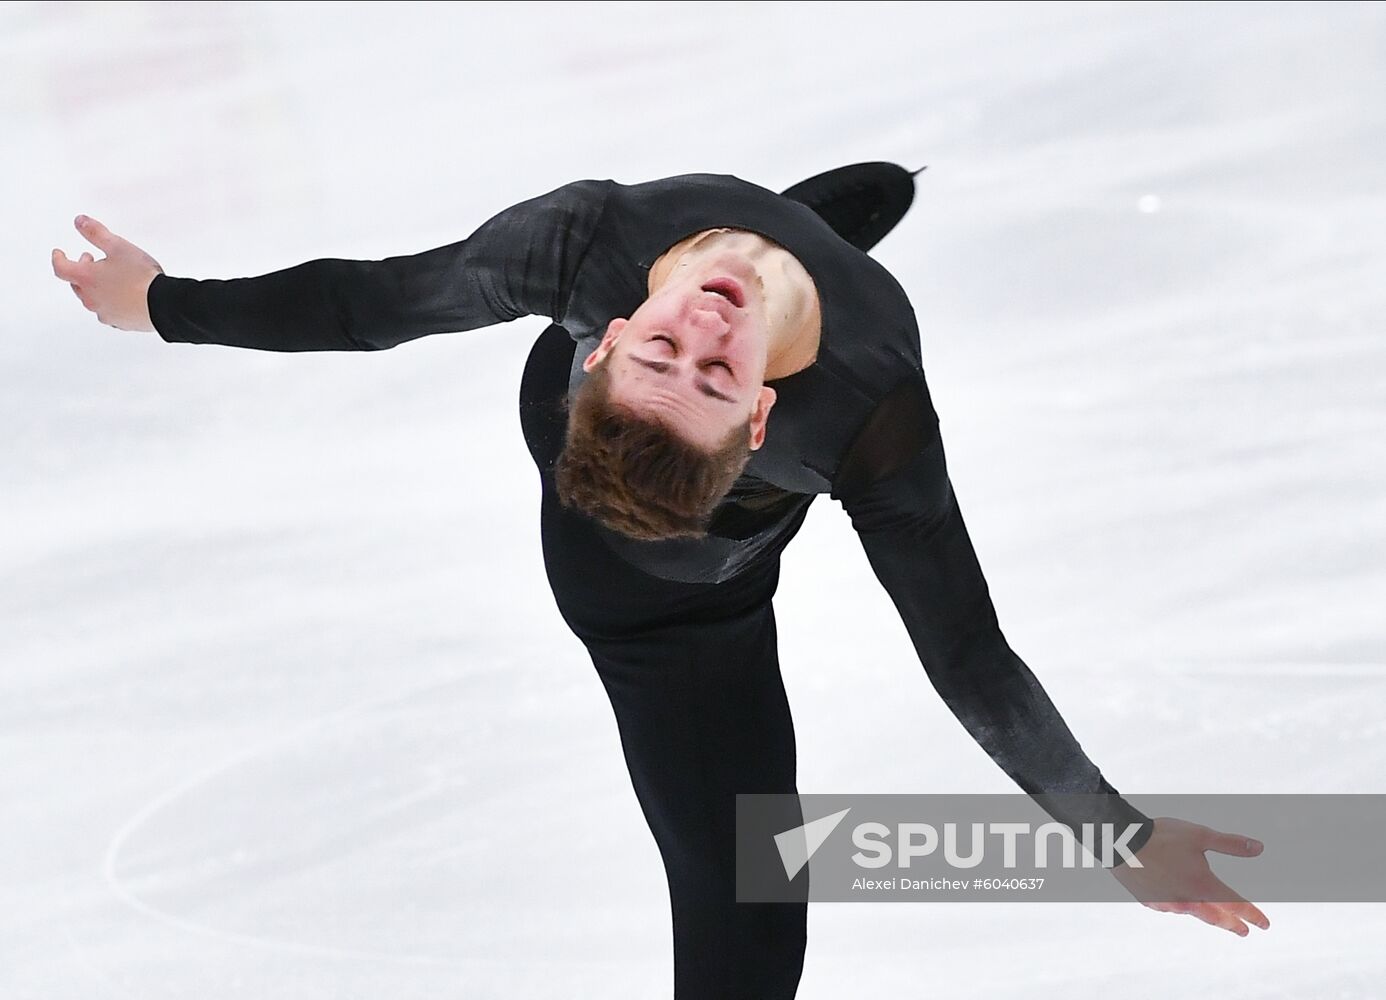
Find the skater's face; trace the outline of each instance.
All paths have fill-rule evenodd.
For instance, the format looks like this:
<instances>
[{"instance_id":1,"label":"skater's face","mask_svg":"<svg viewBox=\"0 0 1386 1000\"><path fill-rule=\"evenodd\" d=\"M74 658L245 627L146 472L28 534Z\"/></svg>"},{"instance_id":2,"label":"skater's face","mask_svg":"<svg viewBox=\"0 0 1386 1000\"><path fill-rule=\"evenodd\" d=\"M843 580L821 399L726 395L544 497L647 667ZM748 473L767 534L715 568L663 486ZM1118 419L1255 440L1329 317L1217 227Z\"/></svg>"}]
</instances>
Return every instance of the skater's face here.
<instances>
[{"instance_id":1,"label":"skater's face","mask_svg":"<svg viewBox=\"0 0 1386 1000\"><path fill-rule=\"evenodd\" d=\"M750 422L750 449L758 449L763 444L766 422L776 391L764 385L769 335L763 287L754 267L736 254L713 254L680 268L628 318L613 318L599 347L583 362L585 372L609 358L610 391L614 400L665 424L684 439L711 452L737 426Z\"/></svg>"}]
</instances>

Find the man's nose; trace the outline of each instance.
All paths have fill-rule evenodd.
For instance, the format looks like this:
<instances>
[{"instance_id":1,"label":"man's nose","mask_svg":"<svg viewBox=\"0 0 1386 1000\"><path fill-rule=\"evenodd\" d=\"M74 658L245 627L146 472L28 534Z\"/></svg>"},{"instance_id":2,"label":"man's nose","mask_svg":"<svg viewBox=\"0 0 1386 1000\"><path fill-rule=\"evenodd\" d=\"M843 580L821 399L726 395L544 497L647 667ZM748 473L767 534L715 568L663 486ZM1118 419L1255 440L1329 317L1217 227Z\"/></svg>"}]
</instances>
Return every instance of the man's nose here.
<instances>
[{"instance_id":1,"label":"man's nose","mask_svg":"<svg viewBox=\"0 0 1386 1000\"><path fill-rule=\"evenodd\" d=\"M713 310L696 309L691 312L690 321L697 331L723 337L730 329L730 324L717 312Z\"/></svg>"}]
</instances>

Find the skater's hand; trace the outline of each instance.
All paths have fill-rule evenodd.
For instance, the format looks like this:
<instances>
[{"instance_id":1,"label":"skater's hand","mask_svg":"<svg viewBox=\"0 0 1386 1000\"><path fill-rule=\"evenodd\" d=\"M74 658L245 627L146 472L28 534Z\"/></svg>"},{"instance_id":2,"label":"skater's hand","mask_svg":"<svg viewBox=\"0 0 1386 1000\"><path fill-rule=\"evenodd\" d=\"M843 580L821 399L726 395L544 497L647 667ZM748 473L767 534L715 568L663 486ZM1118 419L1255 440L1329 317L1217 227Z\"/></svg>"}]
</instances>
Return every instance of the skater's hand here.
<instances>
[{"instance_id":1,"label":"skater's hand","mask_svg":"<svg viewBox=\"0 0 1386 1000\"><path fill-rule=\"evenodd\" d=\"M1262 852L1263 844L1247 836L1222 833L1200 825L1169 817L1155 819L1152 835L1134 856L1145 867L1135 868L1128 863L1108 869L1137 900L1157 911L1187 914L1242 936L1248 935L1248 922L1268 930L1270 922L1259 909L1226 886L1211 870L1204 853L1209 850L1242 857L1254 857Z\"/></svg>"},{"instance_id":2,"label":"skater's hand","mask_svg":"<svg viewBox=\"0 0 1386 1000\"><path fill-rule=\"evenodd\" d=\"M69 260L60 248L52 250L52 262L55 275L70 284L74 292L85 307L95 313L99 322L121 330L156 332L148 311L147 291L154 278L164 272L156 260L135 245L112 233L99 221L79 215L74 224L80 234L107 255L101 260L95 260L90 252L85 252L76 260Z\"/></svg>"}]
</instances>

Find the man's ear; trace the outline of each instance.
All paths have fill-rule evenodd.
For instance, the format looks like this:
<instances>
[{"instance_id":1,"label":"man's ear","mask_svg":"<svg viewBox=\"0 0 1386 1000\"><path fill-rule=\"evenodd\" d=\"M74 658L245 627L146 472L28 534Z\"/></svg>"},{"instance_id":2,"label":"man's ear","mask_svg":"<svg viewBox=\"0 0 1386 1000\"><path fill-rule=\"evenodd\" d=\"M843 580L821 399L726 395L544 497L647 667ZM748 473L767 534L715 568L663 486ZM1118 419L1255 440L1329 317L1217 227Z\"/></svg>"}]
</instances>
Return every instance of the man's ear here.
<instances>
[{"instance_id":1,"label":"man's ear","mask_svg":"<svg viewBox=\"0 0 1386 1000\"><path fill-rule=\"evenodd\" d=\"M762 445L765 437L768 415L776 399L776 392L772 387L762 386L757 397L756 405L751 414L751 432L749 446L751 450L758 450Z\"/></svg>"},{"instance_id":2,"label":"man's ear","mask_svg":"<svg viewBox=\"0 0 1386 1000\"><path fill-rule=\"evenodd\" d=\"M601 362L614 346L622 331L628 323L627 319L617 317L610 321L601 342L583 362L583 372L590 372L595 366Z\"/></svg>"}]
</instances>

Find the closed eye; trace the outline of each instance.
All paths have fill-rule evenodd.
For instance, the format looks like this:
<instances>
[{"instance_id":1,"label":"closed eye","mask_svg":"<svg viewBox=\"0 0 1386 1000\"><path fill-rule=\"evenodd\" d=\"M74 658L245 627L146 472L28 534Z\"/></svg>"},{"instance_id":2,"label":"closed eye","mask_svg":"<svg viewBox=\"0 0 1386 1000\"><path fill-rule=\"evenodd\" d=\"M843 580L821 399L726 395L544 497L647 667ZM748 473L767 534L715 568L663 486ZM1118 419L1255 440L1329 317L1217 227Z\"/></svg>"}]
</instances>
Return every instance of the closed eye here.
<instances>
[{"instance_id":1,"label":"closed eye","mask_svg":"<svg viewBox=\"0 0 1386 1000\"><path fill-rule=\"evenodd\" d=\"M737 400L715 388L705 376L697 380L697 387L703 394L729 404L735 404ZM667 372L669 368L669 361L647 359L631 353L630 358L634 363L651 370L662 374ZM672 342L666 337L657 337L650 338L667 341L672 347ZM722 362L718 361L711 364L720 364L730 372L730 368Z\"/></svg>"},{"instance_id":2,"label":"closed eye","mask_svg":"<svg viewBox=\"0 0 1386 1000\"><path fill-rule=\"evenodd\" d=\"M719 366L730 375L734 375L732 369L725 361L719 360L708 362L708 366ZM664 335L656 334L651 336L651 340L655 340L662 341L670 345L671 349L677 350L672 339Z\"/></svg>"}]
</instances>

